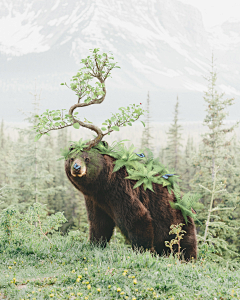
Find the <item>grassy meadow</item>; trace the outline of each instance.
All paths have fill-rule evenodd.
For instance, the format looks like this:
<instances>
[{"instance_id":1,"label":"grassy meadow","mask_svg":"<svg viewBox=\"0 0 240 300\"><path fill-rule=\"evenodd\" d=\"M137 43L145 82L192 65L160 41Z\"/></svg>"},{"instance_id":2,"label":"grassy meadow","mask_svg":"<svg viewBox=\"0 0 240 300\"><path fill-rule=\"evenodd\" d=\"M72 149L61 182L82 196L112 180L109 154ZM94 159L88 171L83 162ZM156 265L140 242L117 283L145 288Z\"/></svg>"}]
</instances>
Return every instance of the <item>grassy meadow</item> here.
<instances>
[{"instance_id":1,"label":"grassy meadow","mask_svg":"<svg viewBox=\"0 0 240 300\"><path fill-rule=\"evenodd\" d=\"M129 299L133 300L148 299L169 299L173 300L188 299L240 299L240 270L229 270L227 263L224 267L212 262L200 260L187 263L176 258L155 256L148 252L140 253L131 249L129 245L125 245L115 236L105 250L100 247L91 245L87 242L87 238L73 239L71 235L65 236L54 234L51 239L51 245L47 239L43 239L38 243L25 243L18 247L9 247L1 251L0 270L0 299L79 299Z\"/></svg>"}]
</instances>

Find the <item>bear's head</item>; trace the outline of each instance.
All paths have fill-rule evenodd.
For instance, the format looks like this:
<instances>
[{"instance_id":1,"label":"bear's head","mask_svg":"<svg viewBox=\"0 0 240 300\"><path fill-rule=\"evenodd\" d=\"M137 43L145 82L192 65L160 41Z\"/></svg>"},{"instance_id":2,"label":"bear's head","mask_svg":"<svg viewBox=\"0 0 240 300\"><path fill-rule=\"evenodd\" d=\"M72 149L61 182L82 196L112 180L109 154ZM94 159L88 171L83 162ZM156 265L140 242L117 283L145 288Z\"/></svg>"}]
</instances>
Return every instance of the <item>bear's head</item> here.
<instances>
[{"instance_id":1,"label":"bear's head","mask_svg":"<svg viewBox=\"0 0 240 300\"><path fill-rule=\"evenodd\" d=\"M104 156L98 152L98 150L92 148L88 151L83 151L79 153L72 153L69 157L65 162L65 170L67 175L70 180L74 185L78 189L83 192L92 188L97 187L100 183L104 181L108 172L108 170ZM70 147L70 151L74 149Z\"/></svg>"}]
</instances>

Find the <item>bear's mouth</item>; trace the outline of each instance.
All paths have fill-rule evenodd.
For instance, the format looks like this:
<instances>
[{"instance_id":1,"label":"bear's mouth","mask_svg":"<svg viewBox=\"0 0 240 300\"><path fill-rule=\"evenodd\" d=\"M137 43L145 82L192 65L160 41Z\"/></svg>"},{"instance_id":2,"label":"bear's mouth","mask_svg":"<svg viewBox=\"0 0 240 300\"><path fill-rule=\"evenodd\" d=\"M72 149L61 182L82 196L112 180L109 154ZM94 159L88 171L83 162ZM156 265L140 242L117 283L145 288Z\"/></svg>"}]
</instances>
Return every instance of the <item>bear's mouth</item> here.
<instances>
[{"instance_id":1,"label":"bear's mouth","mask_svg":"<svg viewBox=\"0 0 240 300\"><path fill-rule=\"evenodd\" d=\"M86 167L84 167L78 172L76 171L71 169L71 175L74 177L81 177L85 176L87 172L86 171Z\"/></svg>"}]
</instances>

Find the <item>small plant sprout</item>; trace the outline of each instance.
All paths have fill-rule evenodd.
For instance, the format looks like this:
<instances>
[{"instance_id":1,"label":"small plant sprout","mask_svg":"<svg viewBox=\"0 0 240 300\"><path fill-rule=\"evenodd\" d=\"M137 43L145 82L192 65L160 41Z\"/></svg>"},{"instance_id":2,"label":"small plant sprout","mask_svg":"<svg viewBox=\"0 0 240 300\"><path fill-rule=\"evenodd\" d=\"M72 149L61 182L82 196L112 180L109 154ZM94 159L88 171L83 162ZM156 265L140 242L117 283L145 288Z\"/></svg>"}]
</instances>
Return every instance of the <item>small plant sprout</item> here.
<instances>
[{"instance_id":1,"label":"small plant sprout","mask_svg":"<svg viewBox=\"0 0 240 300\"><path fill-rule=\"evenodd\" d=\"M170 248L171 254L172 255L174 254L173 245L175 244L179 245L178 246L177 258L180 259L181 249L180 242L186 232L187 231L182 230L182 227L186 224L181 223L180 224L174 225L174 224L170 226L171 231L170 229L169 235L174 234L177 236L169 242L170 241L165 241L165 245Z\"/></svg>"}]
</instances>

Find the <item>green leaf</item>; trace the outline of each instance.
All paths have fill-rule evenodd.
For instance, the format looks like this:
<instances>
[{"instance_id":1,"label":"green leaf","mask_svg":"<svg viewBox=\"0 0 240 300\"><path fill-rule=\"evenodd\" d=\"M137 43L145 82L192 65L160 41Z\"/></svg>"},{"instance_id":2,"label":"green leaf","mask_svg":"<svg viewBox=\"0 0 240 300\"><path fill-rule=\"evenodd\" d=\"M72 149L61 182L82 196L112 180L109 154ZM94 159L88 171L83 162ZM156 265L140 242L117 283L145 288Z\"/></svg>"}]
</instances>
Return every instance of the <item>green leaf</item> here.
<instances>
[{"instance_id":1,"label":"green leaf","mask_svg":"<svg viewBox=\"0 0 240 300\"><path fill-rule=\"evenodd\" d=\"M79 129L80 128L80 124L78 123L74 123L73 126L75 129Z\"/></svg>"},{"instance_id":2,"label":"green leaf","mask_svg":"<svg viewBox=\"0 0 240 300\"><path fill-rule=\"evenodd\" d=\"M39 140L41 138L42 134L37 134L34 139L35 142Z\"/></svg>"},{"instance_id":3,"label":"green leaf","mask_svg":"<svg viewBox=\"0 0 240 300\"><path fill-rule=\"evenodd\" d=\"M145 123L142 121L141 121L144 127L145 127Z\"/></svg>"},{"instance_id":4,"label":"green leaf","mask_svg":"<svg viewBox=\"0 0 240 300\"><path fill-rule=\"evenodd\" d=\"M119 127L117 126L113 126L110 128L116 131L119 131Z\"/></svg>"},{"instance_id":5,"label":"green leaf","mask_svg":"<svg viewBox=\"0 0 240 300\"><path fill-rule=\"evenodd\" d=\"M138 186L142 185L143 181L143 179L139 180L134 186L133 189L137 188Z\"/></svg>"},{"instance_id":6,"label":"green leaf","mask_svg":"<svg viewBox=\"0 0 240 300\"><path fill-rule=\"evenodd\" d=\"M130 126L132 126L132 123L130 122L127 124Z\"/></svg>"},{"instance_id":7,"label":"green leaf","mask_svg":"<svg viewBox=\"0 0 240 300\"><path fill-rule=\"evenodd\" d=\"M103 131L108 130L104 127L102 127L101 130Z\"/></svg>"}]
</instances>

